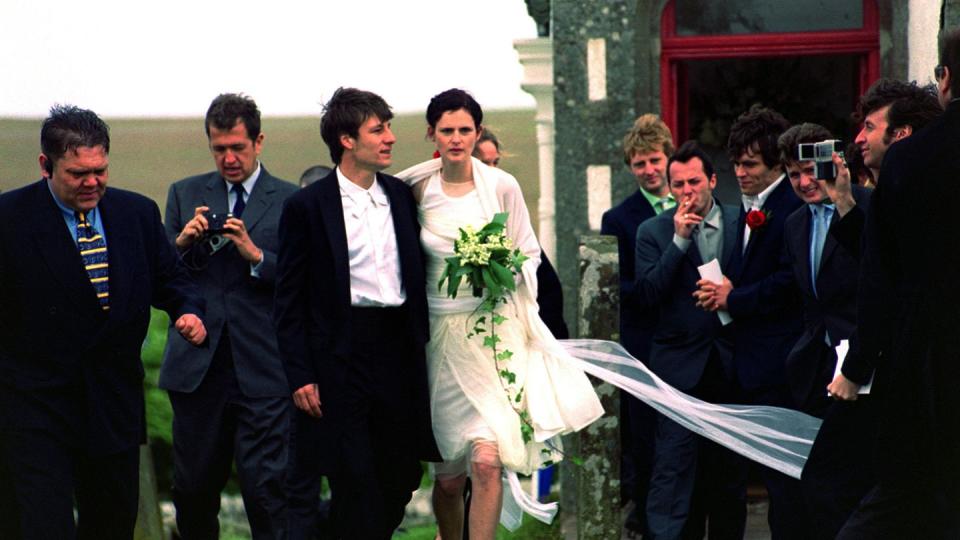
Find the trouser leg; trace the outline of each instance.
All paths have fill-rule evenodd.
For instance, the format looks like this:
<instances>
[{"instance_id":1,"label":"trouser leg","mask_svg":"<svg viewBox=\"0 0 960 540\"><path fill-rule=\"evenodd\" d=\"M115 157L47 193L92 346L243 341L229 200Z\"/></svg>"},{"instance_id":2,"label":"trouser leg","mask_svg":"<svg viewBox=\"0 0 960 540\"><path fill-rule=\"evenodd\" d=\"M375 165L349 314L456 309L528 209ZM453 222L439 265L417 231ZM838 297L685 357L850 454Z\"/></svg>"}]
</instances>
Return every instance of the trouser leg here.
<instances>
[{"instance_id":1,"label":"trouser leg","mask_svg":"<svg viewBox=\"0 0 960 540\"><path fill-rule=\"evenodd\" d=\"M77 540L128 540L133 538L139 504L139 446L113 455L92 457L86 456L79 459L76 476L77 480L76 501L78 518L77 523Z\"/></svg>"},{"instance_id":2,"label":"trouser leg","mask_svg":"<svg viewBox=\"0 0 960 540\"><path fill-rule=\"evenodd\" d=\"M270 398L240 398L236 404L237 424L235 439L235 458L246 513L254 540L270 540L284 537L287 523L287 500L284 484L288 454L289 419L292 402L288 397Z\"/></svg>"}]
</instances>

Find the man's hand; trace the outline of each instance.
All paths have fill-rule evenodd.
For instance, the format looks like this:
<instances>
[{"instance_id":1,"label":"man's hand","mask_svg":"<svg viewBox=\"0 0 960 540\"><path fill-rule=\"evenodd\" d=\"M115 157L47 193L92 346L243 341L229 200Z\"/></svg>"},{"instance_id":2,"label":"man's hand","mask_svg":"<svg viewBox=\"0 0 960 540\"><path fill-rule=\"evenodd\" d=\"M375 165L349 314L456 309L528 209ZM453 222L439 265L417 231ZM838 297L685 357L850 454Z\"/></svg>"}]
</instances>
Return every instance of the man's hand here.
<instances>
[{"instance_id":1,"label":"man's hand","mask_svg":"<svg viewBox=\"0 0 960 540\"><path fill-rule=\"evenodd\" d=\"M853 401L857 400L859 390L861 385L849 380L841 372L827 387L828 395L838 400L845 401Z\"/></svg>"},{"instance_id":2,"label":"man's hand","mask_svg":"<svg viewBox=\"0 0 960 540\"><path fill-rule=\"evenodd\" d=\"M704 310L709 311L727 310L727 299L729 294L733 289L732 283L725 275L721 284L717 284L711 281L703 279L697 282L698 290L694 291L693 295L696 300L696 305Z\"/></svg>"},{"instance_id":3,"label":"man's hand","mask_svg":"<svg viewBox=\"0 0 960 540\"><path fill-rule=\"evenodd\" d=\"M263 259L263 252L253 242L248 233L242 220L235 217L231 217L225 221L225 230L223 236L232 240L241 256L253 265L259 264Z\"/></svg>"},{"instance_id":4,"label":"man's hand","mask_svg":"<svg viewBox=\"0 0 960 540\"><path fill-rule=\"evenodd\" d=\"M203 214L210 209L206 206L196 207L194 216L184 227L175 240L175 244L180 250L184 250L188 248L201 238L202 238L208 227L208 223Z\"/></svg>"},{"instance_id":5,"label":"man's hand","mask_svg":"<svg viewBox=\"0 0 960 540\"><path fill-rule=\"evenodd\" d=\"M837 175L835 179L828 179L824 181L824 186L831 201L835 204L840 217L846 215L857 204L852 195L851 180L849 170L845 162L837 153L833 153L832 160L837 171Z\"/></svg>"},{"instance_id":6,"label":"man's hand","mask_svg":"<svg viewBox=\"0 0 960 540\"><path fill-rule=\"evenodd\" d=\"M689 211L692 200L688 198L684 200L678 205L673 219L675 228L675 233L682 238L689 239L695 226L703 221L702 217Z\"/></svg>"},{"instance_id":7,"label":"man's hand","mask_svg":"<svg viewBox=\"0 0 960 540\"><path fill-rule=\"evenodd\" d=\"M308 414L314 417L319 418L323 416L321 409L321 402L319 398L318 385L314 383L303 386L293 393L293 399L297 407Z\"/></svg>"},{"instance_id":8,"label":"man's hand","mask_svg":"<svg viewBox=\"0 0 960 540\"><path fill-rule=\"evenodd\" d=\"M178 318L174 325L178 332L189 342L194 345L200 345L206 339L207 333L204 325L200 318L193 314L187 313Z\"/></svg>"}]
</instances>

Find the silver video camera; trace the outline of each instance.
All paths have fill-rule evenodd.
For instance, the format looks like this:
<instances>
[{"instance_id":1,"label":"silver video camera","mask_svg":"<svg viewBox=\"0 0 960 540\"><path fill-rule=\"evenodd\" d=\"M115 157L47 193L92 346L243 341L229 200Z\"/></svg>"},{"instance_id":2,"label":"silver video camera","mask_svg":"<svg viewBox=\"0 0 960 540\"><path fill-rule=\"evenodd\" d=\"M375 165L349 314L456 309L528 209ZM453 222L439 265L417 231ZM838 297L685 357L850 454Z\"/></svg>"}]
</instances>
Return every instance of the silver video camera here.
<instances>
[{"instance_id":1,"label":"silver video camera","mask_svg":"<svg viewBox=\"0 0 960 540\"><path fill-rule=\"evenodd\" d=\"M799 143L797 150L797 161L815 161L816 175L817 179L828 180L836 179L837 171L832 159L832 155L835 151L843 159L843 144L841 140L835 139L830 139L815 143Z\"/></svg>"}]
</instances>

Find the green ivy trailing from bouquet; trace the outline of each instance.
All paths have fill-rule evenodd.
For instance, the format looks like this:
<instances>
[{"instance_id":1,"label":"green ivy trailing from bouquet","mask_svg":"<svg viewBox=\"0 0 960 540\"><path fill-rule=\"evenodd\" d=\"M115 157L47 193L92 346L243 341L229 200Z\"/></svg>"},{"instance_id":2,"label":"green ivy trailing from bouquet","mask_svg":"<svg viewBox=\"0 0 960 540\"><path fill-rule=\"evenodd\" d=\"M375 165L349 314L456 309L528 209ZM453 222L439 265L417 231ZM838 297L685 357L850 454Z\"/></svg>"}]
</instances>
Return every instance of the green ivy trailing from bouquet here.
<instances>
[{"instance_id":1,"label":"green ivy trailing from bouquet","mask_svg":"<svg viewBox=\"0 0 960 540\"><path fill-rule=\"evenodd\" d=\"M521 272L522 265L528 258L517 249L505 232L508 213L504 212L495 215L492 221L478 230L468 226L459 230L460 235L454 244L454 256L445 259L446 265L438 284L438 290L442 290L446 281L447 295L454 299L464 278L472 289L473 296L484 299L475 311L478 315L466 337L470 339L476 336L483 336L483 346L491 349L500 383L513 409L520 419L523 440L525 444L533 440L534 431L529 413L524 404L524 388L516 384L516 374L508 367L514 352L498 347L501 340L496 330L507 318L497 312L498 305L507 303L507 293L516 290L515 276Z\"/></svg>"}]
</instances>

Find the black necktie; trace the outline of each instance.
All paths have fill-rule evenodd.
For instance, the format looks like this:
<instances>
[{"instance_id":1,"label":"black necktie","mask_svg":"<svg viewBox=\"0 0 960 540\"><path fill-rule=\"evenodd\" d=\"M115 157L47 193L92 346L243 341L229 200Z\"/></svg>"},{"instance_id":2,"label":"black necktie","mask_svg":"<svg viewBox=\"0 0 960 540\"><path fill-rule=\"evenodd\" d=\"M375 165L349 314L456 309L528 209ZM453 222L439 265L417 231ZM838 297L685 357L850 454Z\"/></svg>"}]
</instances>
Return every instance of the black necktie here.
<instances>
[{"instance_id":1,"label":"black necktie","mask_svg":"<svg viewBox=\"0 0 960 540\"><path fill-rule=\"evenodd\" d=\"M78 248L84 264L85 269L96 293L100 305L103 310L109 310L108 256L106 244L102 235L90 225L86 213L76 212L77 222L77 240Z\"/></svg>"},{"instance_id":2,"label":"black necktie","mask_svg":"<svg viewBox=\"0 0 960 540\"><path fill-rule=\"evenodd\" d=\"M242 184L236 183L238 184L233 184L231 191L237 196L232 211L233 216L239 219L241 217L246 205L244 198L245 191Z\"/></svg>"}]
</instances>

